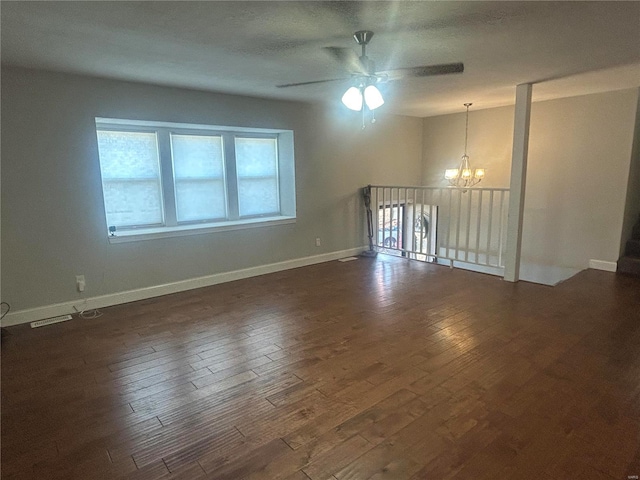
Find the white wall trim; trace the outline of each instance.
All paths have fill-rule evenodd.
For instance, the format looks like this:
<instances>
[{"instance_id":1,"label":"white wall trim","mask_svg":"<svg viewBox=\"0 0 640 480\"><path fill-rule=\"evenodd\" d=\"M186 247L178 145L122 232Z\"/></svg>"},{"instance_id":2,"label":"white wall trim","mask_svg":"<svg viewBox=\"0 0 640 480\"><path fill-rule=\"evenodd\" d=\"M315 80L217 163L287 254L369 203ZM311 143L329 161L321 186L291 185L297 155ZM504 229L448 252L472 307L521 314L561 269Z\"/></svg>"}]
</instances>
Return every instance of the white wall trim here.
<instances>
[{"instance_id":1,"label":"white wall trim","mask_svg":"<svg viewBox=\"0 0 640 480\"><path fill-rule=\"evenodd\" d=\"M606 271L611 272L617 272L617 262L613 262L594 259L589 259L589 268Z\"/></svg>"},{"instance_id":2,"label":"white wall trim","mask_svg":"<svg viewBox=\"0 0 640 480\"><path fill-rule=\"evenodd\" d=\"M345 257L356 255L367 249L364 245L360 247L321 254L238 270L220 273L154 286L93 297L28 309L9 312L1 323L3 327L21 324L61 315L77 313L73 306L77 306L79 310L101 308L179 292L281 271L316 264L335 260Z\"/></svg>"},{"instance_id":3,"label":"white wall trim","mask_svg":"<svg viewBox=\"0 0 640 480\"><path fill-rule=\"evenodd\" d=\"M193 225L168 227L139 229L124 231L120 231L113 235L106 234L110 244L149 240L155 239L186 236L216 232L229 231L270 226L289 224L296 224L296 216L278 216L276 217L245 219L236 221L222 222L215 224L210 223Z\"/></svg>"}]
</instances>

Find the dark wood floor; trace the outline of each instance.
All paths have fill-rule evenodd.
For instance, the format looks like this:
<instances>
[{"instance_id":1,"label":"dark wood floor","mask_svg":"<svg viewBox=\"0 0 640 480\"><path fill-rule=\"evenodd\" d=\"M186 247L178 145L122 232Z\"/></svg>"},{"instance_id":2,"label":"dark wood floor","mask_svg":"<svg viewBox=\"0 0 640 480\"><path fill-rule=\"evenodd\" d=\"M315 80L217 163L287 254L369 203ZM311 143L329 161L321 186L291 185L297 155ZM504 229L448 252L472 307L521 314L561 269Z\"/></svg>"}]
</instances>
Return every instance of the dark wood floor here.
<instances>
[{"instance_id":1,"label":"dark wood floor","mask_svg":"<svg viewBox=\"0 0 640 480\"><path fill-rule=\"evenodd\" d=\"M640 472L640 280L589 270L554 288L524 283L510 284L494 277L382 256L344 263L332 262L105 309L101 319L73 321L32 330L27 326L13 327L2 345L2 479L71 479L314 479L625 479Z\"/></svg>"}]
</instances>

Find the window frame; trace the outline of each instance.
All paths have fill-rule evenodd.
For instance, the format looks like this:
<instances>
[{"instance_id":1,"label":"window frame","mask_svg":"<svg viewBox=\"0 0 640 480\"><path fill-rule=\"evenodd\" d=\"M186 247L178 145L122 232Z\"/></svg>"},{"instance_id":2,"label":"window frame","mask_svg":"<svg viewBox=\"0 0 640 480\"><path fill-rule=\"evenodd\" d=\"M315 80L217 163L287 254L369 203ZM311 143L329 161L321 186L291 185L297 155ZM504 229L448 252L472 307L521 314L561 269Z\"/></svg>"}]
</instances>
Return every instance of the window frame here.
<instances>
[{"instance_id":1,"label":"window frame","mask_svg":"<svg viewBox=\"0 0 640 480\"><path fill-rule=\"evenodd\" d=\"M179 236L293 223L296 219L295 194L295 167L293 153L293 131L289 130L220 126L118 119L95 117L96 139L99 131L111 131L155 133L157 141L163 224L145 225L134 225L117 228L115 234L107 232L109 241L113 243ZM177 219L176 179L175 175L172 142L172 135L212 136L220 137L222 142L223 166L223 180L226 214L226 218L181 221ZM276 140L276 181L279 212L240 216L239 207L239 179L236 168L235 142L236 138L271 138ZM98 159L103 191L103 204L106 218L106 202L104 198L104 181L98 153ZM282 185L283 177L287 177L288 185ZM288 154L283 160L283 150Z\"/></svg>"}]
</instances>

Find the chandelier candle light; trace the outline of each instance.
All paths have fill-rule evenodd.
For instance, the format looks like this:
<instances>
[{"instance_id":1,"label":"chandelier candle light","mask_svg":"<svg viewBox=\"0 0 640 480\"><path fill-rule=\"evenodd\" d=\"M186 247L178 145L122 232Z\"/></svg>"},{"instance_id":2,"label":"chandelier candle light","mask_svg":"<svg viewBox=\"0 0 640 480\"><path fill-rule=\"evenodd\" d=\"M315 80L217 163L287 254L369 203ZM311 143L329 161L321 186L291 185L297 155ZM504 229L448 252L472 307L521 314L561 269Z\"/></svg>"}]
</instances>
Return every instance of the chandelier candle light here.
<instances>
[{"instance_id":1,"label":"chandelier candle light","mask_svg":"<svg viewBox=\"0 0 640 480\"><path fill-rule=\"evenodd\" d=\"M480 182L485 177L485 169L481 168L475 169L470 167L469 157L467 153L468 127L469 108L473 103L465 103L466 111L465 143L464 150L460 165L457 169L445 169L445 177L449 182L450 186L464 188L472 187Z\"/></svg>"}]
</instances>

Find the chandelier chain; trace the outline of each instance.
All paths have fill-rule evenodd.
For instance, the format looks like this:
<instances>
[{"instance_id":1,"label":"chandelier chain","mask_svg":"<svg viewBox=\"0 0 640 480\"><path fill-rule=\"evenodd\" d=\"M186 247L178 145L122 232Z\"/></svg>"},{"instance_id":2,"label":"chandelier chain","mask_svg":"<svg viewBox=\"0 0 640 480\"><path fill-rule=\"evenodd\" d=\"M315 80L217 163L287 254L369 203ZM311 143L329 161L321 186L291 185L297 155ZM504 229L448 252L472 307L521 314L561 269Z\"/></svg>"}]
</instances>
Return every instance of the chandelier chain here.
<instances>
[{"instance_id":1,"label":"chandelier chain","mask_svg":"<svg viewBox=\"0 0 640 480\"><path fill-rule=\"evenodd\" d=\"M465 103L464 105L466 108L466 115L465 134L465 138L464 155L467 156L467 152L468 134L469 107L473 104L471 103Z\"/></svg>"}]
</instances>

